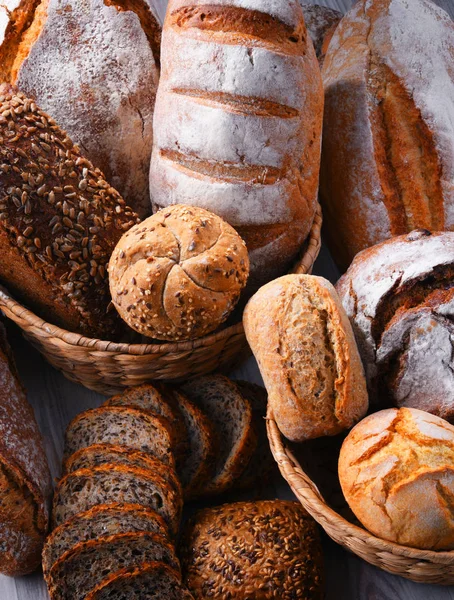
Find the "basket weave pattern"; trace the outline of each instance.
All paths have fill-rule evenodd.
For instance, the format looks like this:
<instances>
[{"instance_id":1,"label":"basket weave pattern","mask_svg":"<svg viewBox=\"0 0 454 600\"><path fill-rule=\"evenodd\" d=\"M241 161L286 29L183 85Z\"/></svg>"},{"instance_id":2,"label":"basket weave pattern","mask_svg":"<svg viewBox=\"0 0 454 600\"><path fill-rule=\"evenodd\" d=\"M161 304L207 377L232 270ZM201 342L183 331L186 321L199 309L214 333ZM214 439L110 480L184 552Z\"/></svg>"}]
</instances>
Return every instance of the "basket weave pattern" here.
<instances>
[{"instance_id":1,"label":"basket weave pattern","mask_svg":"<svg viewBox=\"0 0 454 600\"><path fill-rule=\"evenodd\" d=\"M348 521L332 509L325 501L313 480L306 474L293 454L285 445L282 436L272 415L267 416L267 431L271 449L283 477L287 481L297 498L308 512L334 541L366 561L393 574L399 575L416 582L449 585L454 585L454 551L434 551L420 550L400 545L378 538L366 530Z\"/></svg>"},{"instance_id":2,"label":"basket weave pattern","mask_svg":"<svg viewBox=\"0 0 454 600\"><path fill-rule=\"evenodd\" d=\"M237 364L250 353L241 322L193 341L173 343L128 344L92 339L70 332L48 323L14 300L6 290L0 291L0 309L21 328L26 338L45 356L49 363L62 372L71 380L103 394L110 395L121 392L125 387L138 385L154 379L177 380L207 373L217 369L228 370ZM322 217L319 205L302 256L292 271L299 273L309 273L320 251Z\"/></svg>"}]
</instances>

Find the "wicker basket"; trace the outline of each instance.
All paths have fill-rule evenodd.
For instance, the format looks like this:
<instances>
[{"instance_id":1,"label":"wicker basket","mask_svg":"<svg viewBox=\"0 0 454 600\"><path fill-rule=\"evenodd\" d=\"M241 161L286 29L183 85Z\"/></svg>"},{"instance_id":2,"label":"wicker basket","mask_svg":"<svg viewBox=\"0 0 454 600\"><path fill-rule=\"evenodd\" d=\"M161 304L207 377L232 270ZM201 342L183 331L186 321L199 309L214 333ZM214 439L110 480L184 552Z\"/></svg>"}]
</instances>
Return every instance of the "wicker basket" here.
<instances>
[{"instance_id":1,"label":"wicker basket","mask_svg":"<svg viewBox=\"0 0 454 600\"><path fill-rule=\"evenodd\" d=\"M126 387L140 384L153 379L176 380L207 373L217 369L228 370L237 364L250 353L241 322L219 330L212 334L190 342L137 344L117 343L88 338L62 329L45 321L17 302L4 290L0 291L0 309L22 329L24 335L46 358L53 366L64 373L67 378L95 391L108 395L117 393ZM321 210L318 206L311 231L301 257L293 271L299 273L309 273L319 252L321 243Z\"/></svg>"},{"instance_id":2,"label":"wicker basket","mask_svg":"<svg viewBox=\"0 0 454 600\"><path fill-rule=\"evenodd\" d=\"M417 582L446 585L454 585L454 551L435 551L419 550L389 542L376 537L360 526L353 523L353 515L347 518L342 516L327 503L314 482L300 463L283 438L274 419L269 415L267 421L267 431L272 452L282 474L296 496L303 506L334 541L369 563L389 572ZM327 468L337 480L337 452L331 458L331 465ZM320 475L320 464L311 470L317 479ZM312 458L320 460L320 447ZM349 512L345 504L345 513ZM329 497L326 490L325 497ZM342 496L342 503L346 503ZM333 502L338 507L333 497Z\"/></svg>"}]
</instances>

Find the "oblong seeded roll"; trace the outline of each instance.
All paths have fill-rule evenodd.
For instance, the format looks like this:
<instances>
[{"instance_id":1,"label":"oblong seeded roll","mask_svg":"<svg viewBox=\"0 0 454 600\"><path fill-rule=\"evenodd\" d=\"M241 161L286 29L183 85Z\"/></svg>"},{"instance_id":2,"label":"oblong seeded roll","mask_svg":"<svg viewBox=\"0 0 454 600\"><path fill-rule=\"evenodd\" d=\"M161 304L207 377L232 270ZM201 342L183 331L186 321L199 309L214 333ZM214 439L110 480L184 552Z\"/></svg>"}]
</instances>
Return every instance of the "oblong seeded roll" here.
<instances>
[{"instance_id":1,"label":"oblong seeded roll","mask_svg":"<svg viewBox=\"0 0 454 600\"><path fill-rule=\"evenodd\" d=\"M256 358L268 393L268 407L274 416L281 432L291 441L301 441L326 435L334 435L350 427L367 412L368 402L364 372L351 326L335 290L331 284L323 278L307 275L289 275L280 278L262 287L251 299L245 308L243 320L247 339Z\"/></svg>"}]
</instances>

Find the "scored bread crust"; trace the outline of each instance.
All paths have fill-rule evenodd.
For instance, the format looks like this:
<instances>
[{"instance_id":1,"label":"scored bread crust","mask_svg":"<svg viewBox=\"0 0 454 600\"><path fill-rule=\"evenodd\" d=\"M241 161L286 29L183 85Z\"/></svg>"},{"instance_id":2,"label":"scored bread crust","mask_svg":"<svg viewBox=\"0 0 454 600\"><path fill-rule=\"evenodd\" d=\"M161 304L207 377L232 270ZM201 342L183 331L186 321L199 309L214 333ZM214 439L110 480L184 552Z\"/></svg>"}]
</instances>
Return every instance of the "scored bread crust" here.
<instances>
[{"instance_id":1,"label":"scored bread crust","mask_svg":"<svg viewBox=\"0 0 454 600\"><path fill-rule=\"evenodd\" d=\"M324 132L320 186L328 239L333 255L344 271L358 252L391 236L403 234L419 227L435 230L451 230L454 226L454 154L451 141L454 136L454 68L452 58L454 46L454 25L448 14L428 0L376 0L372 2L361 0L345 15L333 36L325 60L322 74L325 88Z\"/></svg>"},{"instance_id":2,"label":"scored bread crust","mask_svg":"<svg viewBox=\"0 0 454 600\"><path fill-rule=\"evenodd\" d=\"M323 278L307 275L286 275L262 287L249 301L243 314L243 322L247 339L256 358L268 393L268 409L275 419L281 432L291 441L301 441L326 435L335 435L358 421L367 412L368 402L364 373L352 329L341 303L333 286Z\"/></svg>"},{"instance_id":3,"label":"scored bread crust","mask_svg":"<svg viewBox=\"0 0 454 600\"><path fill-rule=\"evenodd\" d=\"M153 3L146 0L87 0L80 2L73 0L24 1L8 2L18 8L13 11L0 7L3 19L10 19L0 51L0 57L4 54L11 57L5 65L13 66L2 73L2 80L15 84L23 91L31 96L68 131L69 135L83 148L85 153L105 174L109 182L117 189L142 217L150 213L148 177L152 143L152 119L159 74L160 26L152 11ZM23 11L25 26L20 26L19 11Z\"/></svg>"},{"instance_id":4,"label":"scored bread crust","mask_svg":"<svg viewBox=\"0 0 454 600\"><path fill-rule=\"evenodd\" d=\"M454 527L452 517L452 508L454 500L454 427L441 418L413 408L384 410L369 416L353 428L343 443L339 459L339 477L343 492L350 507L362 524L377 536L403 545L430 550L452 550L454 546Z\"/></svg>"},{"instance_id":5,"label":"scored bread crust","mask_svg":"<svg viewBox=\"0 0 454 600\"><path fill-rule=\"evenodd\" d=\"M297 2L286 3L282 8L273 0L261 0L252 4L237 0L232 0L227 4L221 0L170 0L162 36L163 68L157 94L154 122L154 139L150 173L150 188L154 209L176 203L197 205L216 213L236 228L247 244L251 261L251 285L255 286L285 271L297 254L310 229L315 213L317 195L323 101L321 78L312 44L308 40L301 9Z\"/></svg>"}]
</instances>

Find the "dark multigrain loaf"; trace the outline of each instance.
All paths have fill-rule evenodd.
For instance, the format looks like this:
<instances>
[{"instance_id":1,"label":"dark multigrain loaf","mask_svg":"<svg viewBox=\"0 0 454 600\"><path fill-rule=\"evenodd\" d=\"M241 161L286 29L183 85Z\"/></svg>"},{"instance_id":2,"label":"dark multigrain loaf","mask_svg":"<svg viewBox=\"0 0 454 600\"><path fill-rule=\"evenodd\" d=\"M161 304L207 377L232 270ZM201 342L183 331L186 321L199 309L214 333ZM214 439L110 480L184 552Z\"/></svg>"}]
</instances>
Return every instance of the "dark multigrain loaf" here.
<instances>
[{"instance_id":1,"label":"dark multigrain loaf","mask_svg":"<svg viewBox=\"0 0 454 600\"><path fill-rule=\"evenodd\" d=\"M123 533L142 531L152 533L156 533L166 537L168 529L162 517L154 510L138 505L113 503L97 506L76 515L55 529L47 539L42 553L42 565L45 578L56 561L68 551L79 543Z\"/></svg>"},{"instance_id":2,"label":"dark multigrain loaf","mask_svg":"<svg viewBox=\"0 0 454 600\"><path fill-rule=\"evenodd\" d=\"M157 457L166 464L173 467L174 463L172 451L172 440L165 421L162 417L129 407L102 406L95 409L88 410L75 417L68 426L65 436L65 459L69 458L73 453L81 449L97 443L114 444L141 451Z\"/></svg>"},{"instance_id":3,"label":"dark multigrain loaf","mask_svg":"<svg viewBox=\"0 0 454 600\"><path fill-rule=\"evenodd\" d=\"M31 100L7 85L1 85L0 93L0 279L17 298L25 302L43 318L72 331L76 331L91 337L111 339L121 324L115 311L107 311L110 300L106 267L113 249L124 232L137 222L137 216L124 202L120 195L105 181L103 173L87 160L59 126Z\"/></svg>"},{"instance_id":4,"label":"dark multigrain loaf","mask_svg":"<svg viewBox=\"0 0 454 600\"><path fill-rule=\"evenodd\" d=\"M176 557L174 548L165 537L155 533L141 532L130 532L80 543L63 555L53 566L47 576L47 584L52 600L84 600L87 594L100 583L109 574L119 570L134 567L146 562L157 561L163 562L175 569L179 569L179 563Z\"/></svg>"},{"instance_id":5,"label":"dark multigrain loaf","mask_svg":"<svg viewBox=\"0 0 454 600\"><path fill-rule=\"evenodd\" d=\"M237 386L233 382L223 375L208 375L189 381L182 386L182 390L208 417L213 424L219 443L216 459L214 475L205 487L204 492L210 494L220 493L228 489L243 472L251 457L257 445L257 437L253 426L252 409L248 400L241 395Z\"/></svg>"},{"instance_id":6,"label":"dark multigrain loaf","mask_svg":"<svg viewBox=\"0 0 454 600\"><path fill-rule=\"evenodd\" d=\"M87 596L86 600L140 600L193 600L192 596L186 588L181 585L178 573L173 569L162 563L155 562L142 565L134 569L124 569L116 573L112 573Z\"/></svg>"},{"instance_id":7,"label":"dark multigrain loaf","mask_svg":"<svg viewBox=\"0 0 454 600\"><path fill-rule=\"evenodd\" d=\"M83 468L87 469L108 464L116 464L136 467L147 470L158 475L163 478L176 493L182 494L181 484L173 468L155 457L140 451L130 449L124 446L107 444L93 444L76 452L69 457L65 464L66 472L72 472Z\"/></svg>"},{"instance_id":8,"label":"dark multigrain loaf","mask_svg":"<svg viewBox=\"0 0 454 600\"><path fill-rule=\"evenodd\" d=\"M173 534L177 532L180 522L182 507L182 499L180 495L175 493L162 477L140 468L121 465L106 465L89 469L81 469L69 474L59 481L55 491L54 497L52 518L54 527L58 526L77 514L97 505L115 502L138 504L155 510L163 517Z\"/></svg>"},{"instance_id":9,"label":"dark multigrain loaf","mask_svg":"<svg viewBox=\"0 0 454 600\"><path fill-rule=\"evenodd\" d=\"M178 410L172 407L163 395L162 390L158 385L145 384L135 387L129 388L123 392L108 399L104 404L106 406L129 406L135 408L149 411L166 419L168 423L172 436L172 446L177 465L184 460L188 450L188 442L186 429L183 419Z\"/></svg>"},{"instance_id":10,"label":"dark multigrain loaf","mask_svg":"<svg viewBox=\"0 0 454 600\"><path fill-rule=\"evenodd\" d=\"M332 37L338 24L342 17L342 13L336 10L324 6L312 4L301 3L306 26L315 48L316 55L319 61L321 67L323 64L325 55Z\"/></svg>"},{"instance_id":11,"label":"dark multigrain loaf","mask_svg":"<svg viewBox=\"0 0 454 600\"><path fill-rule=\"evenodd\" d=\"M454 365L452 351L454 304L454 233L450 232L431 234L423 229L384 242L360 253L337 285L337 290L354 330L366 372L371 400L383 407L389 405L412 407L427 411L449 420L454 420Z\"/></svg>"},{"instance_id":12,"label":"dark multigrain loaf","mask_svg":"<svg viewBox=\"0 0 454 600\"><path fill-rule=\"evenodd\" d=\"M19 380L16 368L3 326L0 323L0 572L10 576L19 576L33 571L40 563L41 550L48 527L49 507L52 485L42 440L31 406L27 402L25 392Z\"/></svg>"},{"instance_id":13,"label":"dark multigrain loaf","mask_svg":"<svg viewBox=\"0 0 454 600\"><path fill-rule=\"evenodd\" d=\"M89 158L102 169L108 180L141 215L150 212L148 177L152 140L152 119L158 79L158 66L160 39L160 28L150 9L154 4L143 0L83 0L10 0L0 6L0 80L15 84L34 99L66 129L75 142L79 143Z\"/></svg>"},{"instance_id":14,"label":"dark multigrain loaf","mask_svg":"<svg viewBox=\"0 0 454 600\"><path fill-rule=\"evenodd\" d=\"M323 596L323 556L316 524L298 502L274 501L244 502L224 505L200 511L188 524L180 546L184 579L189 589L198 600L212 599L219 600L230 598L237 600L269 600L277 598L284 600L321 600Z\"/></svg>"}]
</instances>

